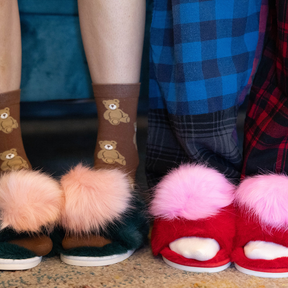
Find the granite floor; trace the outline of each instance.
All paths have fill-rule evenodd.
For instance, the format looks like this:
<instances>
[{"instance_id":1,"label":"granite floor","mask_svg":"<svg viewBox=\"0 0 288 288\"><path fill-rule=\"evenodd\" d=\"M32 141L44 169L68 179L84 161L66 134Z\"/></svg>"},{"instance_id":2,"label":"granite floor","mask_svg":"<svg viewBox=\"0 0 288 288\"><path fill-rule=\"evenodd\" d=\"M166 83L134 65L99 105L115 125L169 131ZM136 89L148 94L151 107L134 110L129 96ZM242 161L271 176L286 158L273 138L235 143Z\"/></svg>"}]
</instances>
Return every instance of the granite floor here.
<instances>
[{"instance_id":1,"label":"granite floor","mask_svg":"<svg viewBox=\"0 0 288 288\"><path fill-rule=\"evenodd\" d=\"M44 288L48 287L61 288L85 288L116 287L146 288L147 287L156 288L160 287L171 288L241 288L265 288L288 287L288 280L284 278L274 280L248 276L237 271L233 266L222 272L210 274L204 273L203 274L187 272L172 268L164 263L160 257L153 257L149 246L147 246L134 253L131 257L120 263L104 267L82 267L70 266L63 263L56 257L45 259L36 267L27 271L5 272L0 272L0 287L26 287L33 288L39 287Z\"/></svg>"}]
</instances>

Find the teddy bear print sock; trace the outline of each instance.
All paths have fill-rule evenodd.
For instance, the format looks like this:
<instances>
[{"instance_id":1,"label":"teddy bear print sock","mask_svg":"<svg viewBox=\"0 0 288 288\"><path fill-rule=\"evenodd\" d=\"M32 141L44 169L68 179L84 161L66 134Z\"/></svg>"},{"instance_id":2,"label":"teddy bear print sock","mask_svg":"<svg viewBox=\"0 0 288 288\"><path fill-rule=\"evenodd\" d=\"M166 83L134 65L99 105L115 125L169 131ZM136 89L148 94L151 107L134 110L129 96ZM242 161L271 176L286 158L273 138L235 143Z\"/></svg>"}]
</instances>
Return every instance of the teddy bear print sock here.
<instances>
[{"instance_id":1,"label":"teddy bear print sock","mask_svg":"<svg viewBox=\"0 0 288 288\"><path fill-rule=\"evenodd\" d=\"M25 168L31 168L31 166L25 152L22 140L20 124L20 90L16 90L5 93L0 94L0 158L0 175L4 172L19 170Z\"/></svg>"},{"instance_id":2,"label":"teddy bear print sock","mask_svg":"<svg viewBox=\"0 0 288 288\"><path fill-rule=\"evenodd\" d=\"M135 84L93 84L93 90L97 108L99 122L97 140L94 156L94 169L84 167L80 164L62 177L61 183L65 196L65 206L63 210L61 224L66 231L66 235L62 242L63 249L67 251L61 257L62 261L69 264L78 265L69 258L70 253L77 253L72 250L87 246L103 248L107 257L110 252L105 250L106 244L112 242L111 245L118 245L119 238L122 232L118 234L113 230L121 222L125 222L125 213L131 209L138 212L142 218L141 213L130 206L136 201L132 201L135 176L139 161L136 139L136 127L137 109L140 87L140 83ZM130 224L136 230L135 223L131 220ZM99 252L93 250L93 256ZM129 234L128 239L134 236ZM115 250L114 254L119 253Z\"/></svg>"},{"instance_id":3,"label":"teddy bear print sock","mask_svg":"<svg viewBox=\"0 0 288 288\"><path fill-rule=\"evenodd\" d=\"M95 169L112 169L116 168L121 170L128 174L134 182L134 180L139 161L136 139L136 135L137 125L136 121L138 100L140 88L140 83L135 84L93 84L93 91L97 107L99 124L97 142L94 157Z\"/></svg>"},{"instance_id":4,"label":"teddy bear print sock","mask_svg":"<svg viewBox=\"0 0 288 288\"><path fill-rule=\"evenodd\" d=\"M50 238L41 232L43 228L52 229L54 224L58 221L63 198L59 183L46 174L37 171L33 171L24 149L21 132L20 123L20 90L15 90L4 93L0 93L0 212L1 216L0 235L0 242L9 242L0 245L0 258L7 258L5 245L15 245L26 248L38 256L43 256L49 253L52 248L52 242ZM12 270L22 269L21 265L18 267L11 266ZM0 270L4 269L2 264L0 260ZM17 260L19 255L15 255ZM13 258L13 252L10 256ZM23 265L25 266L24 260Z\"/></svg>"}]
</instances>

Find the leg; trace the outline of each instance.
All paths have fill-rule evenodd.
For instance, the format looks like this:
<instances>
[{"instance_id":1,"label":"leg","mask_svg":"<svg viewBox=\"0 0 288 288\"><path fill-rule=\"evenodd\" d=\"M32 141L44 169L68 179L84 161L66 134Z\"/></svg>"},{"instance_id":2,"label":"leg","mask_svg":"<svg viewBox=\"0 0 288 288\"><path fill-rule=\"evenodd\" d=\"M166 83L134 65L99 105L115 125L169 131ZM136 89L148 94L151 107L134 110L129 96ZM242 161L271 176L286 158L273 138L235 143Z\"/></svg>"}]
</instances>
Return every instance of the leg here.
<instances>
[{"instance_id":1,"label":"leg","mask_svg":"<svg viewBox=\"0 0 288 288\"><path fill-rule=\"evenodd\" d=\"M20 113L19 108L20 96L21 66L21 37L19 13L17 0L8 1L2 0L0 2L1 7L0 12L0 69L0 109L1 119L0 132L4 136L0 144L0 153L8 153L11 149L15 149L18 154L22 157L25 162L30 164L25 153L22 141L21 133L19 125L20 121ZM3 162L1 166L5 166Z\"/></svg>"},{"instance_id":2,"label":"leg","mask_svg":"<svg viewBox=\"0 0 288 288\"><path fill-rule=\"evenodd\" d=\"M120 83L126 84L131 83L138 83L140 78L140 73L145 23L145 0L132 1L128 0L118 1L109 1L99 0L93 1L90 0L86 1L78 1L81 30L84 46L92 80L95 84Z\"/></svg>"},{"instance_id":3,"label":"leg","mask_svg":"<svg viewBox=\"0 0 288 288\"><path fill-rule=\"evenodd\" d=\"M150 96L149 127L147 146L147 172L149 183L155 185L163 177L156 188L151 210L156 219L151 239L154 254L162 254L169 262L182 263L181 269L200 271L216 271L211 268L219 265L219 269L226 268L230 260L234 231L228 227L233 227L235 219L228 216L233 208L233 187L227 185L228 201L215 213L210 214L209 203L216 206L217 192L226 189L208 188L211 178L215 183L225 183L225 175L231 182L238 183L240 176L242 158L237 143L236 121L239 106L245 97L245 93L251 86L251 81L255 72L256 52L258 43L251 38L245 43L248 34L246 28L248 19L254 19L248 30L259 36L259 14L262 1L232 1L229 7L222 2L192 3L185 1L156 1L154 3L154 15L151 30ZM217 241L221 249L214 249L215 254L210 254L210 259L201 256L196 258L197 252L188 237L212 238ZM203 212L198 209L201 205L190 206L189 199L195 204L202 194ZM219 171L218 180L211 176L203 177L214 171L211 167ZM229 21L219 21L219 11L223 12L220 19L229 19ZM181 162L195 163L178 167ZM171 211L168 218L164 207ZM211 194L211 202L207 199L209 190ZM258 13L250 15L251 8ZM178 168L165 175L171 168ZM196 163L208 165L209 169ZM207 259L201 263L195 260ZM212 228L219 226L218 232ZM237 21L237 34L234 29ZM170 233L164 232L170 227ZM201 193L202 183L205 188ZM209 214L202 215L204 210ZM208 246L203 242L204 249ZM226 222L230 217L231 223ZM185 10L187 14L180 13ZM175 240L186 237L180 241ZM200 19L198 24L195 19ZM224 239L220 236L225 235Z\"/></svg>"},{"instance_id":4,"label":"leg","mask_svg":"<svg viewBox=\"0 0 288 288\"><path fill-rule=\"evenodd\" d=\"M287 68L287 52L288 34L284 28L288 22L288 18L285 12L288 1L269 1L269 13L263 53L253 84L249 98L249 103L245 123L244 156L242 175L243 180L236 192L236 200L240 209L237 223L236 248L233 254L234 261L237 265L237 269L245 273L263 277L288 277L287 236L287 218L288 202L286 197L288 181L287 175L288 169L288 136Z\"/></svg>"},{"instance_id":5,"label":"leg","mask_svg":"<svg viewBox=\"0 0 288 288\"><path fill-rule=\"evenodd\" d=\"M40 256L48 254L52 248L52 242L49 237L43 234L42 227L52 228L53 224L58 220L60 213L60 208L62 200L62 192L59 187L57 182L48 176L35 171L28 171L31 166L25 152L22 140L20 124L20 92L21 66L21 37L19 16L17 0L0 0L0 197L1 229L0 238L1 242L0 249L0 270L19 270L31 268L37 265L41 260ZM12 252L9 256L7 260L1 261L13 250L15 254L15 260ZM19 239L18 233L23 233L21 239ZM33 233L41 234L34 238ZM40 212L38 207L43 207ZM34 196L40 194L41 197Z\"/></svg>"},{"instance_id":6,"label":"leg","mask_svg":"<svg viewBox=\"0 0 288 288\"><path fill-rule=\"evenodd\" d=\"M20 22L18 8L18 4L17 0L0 0L0 17L1 21L0 26L0 93L16 90L20 88L21 74L21 39Z\"/></svg>"},{"instance_id":7,"label":"leg","mask_svg":"<svg viewBox=\"0 0 288 288\"><path fill-rule=\"evenodd\" d=\"M134 142L136 130L137 107L140 85L139 83L144 33L145 11L145 0L132 1L128 0L119 1L94 0L78 1L81 30L85 50L93 83L93 89L97 107L99 123L97 142L94 158L94 170L78 166L62 178L62 186L67 194L65 208L62 220L62 225L68 234L64 239L62 243L64 250L60 259L69 264L80 265L104 265L98 260L92 256L110 256L113 251L116 256L111 260L110 264L118 262L130 256L132 251L139 247L147 234L147 224L139 207L130 211L131 205L143 205L138 201L132 201L132 193L136 170L139 162L137 148ZM73 248L84 248L77 259L69 257L74 253ZM85 254L85 246L92 246L89 255ZM90 256L89 264L82 256ZM127 232L130 228L134 230L135 234ZM77 198L77 208L73 203ZM106 243L110 243L110 251L107 247ZM84 181L89 178L89 185ZM72 181L74 185L73 192L71 185ZM135 222L137 216L140 222ZM120 239L123 235L127 239ZM123 250L118 250L121 245ZM125 218L125 214L130 216Z\"/></svg>"},{"instance_id":8,"label":"leg","mask_svg":"<svg viewBox=\"0 0 288 288\"><path fill-rule=\"evenodd\" d=\"M93 89L98 111L99 126L96 150L95 153L95 168L105 168L109 166L103 164L104 160L97 157L99 151L102 149L98 142L102 140L112 140L117 142L117 149L121 155L123 153L127 164L122 167L116 164L115 168L119 168L129 173L133 181L138 163L138 153L133 142L133 138L135 134L135 127L137 115L137 108L139 92L139 84L145 25L145 0L135 1L123 0L125 1L107 1L100 0L96 1L78 1L81 30L90 71L93 83ZM125 133L125 139L122 138Z\"/></svg>"}]
</instances>

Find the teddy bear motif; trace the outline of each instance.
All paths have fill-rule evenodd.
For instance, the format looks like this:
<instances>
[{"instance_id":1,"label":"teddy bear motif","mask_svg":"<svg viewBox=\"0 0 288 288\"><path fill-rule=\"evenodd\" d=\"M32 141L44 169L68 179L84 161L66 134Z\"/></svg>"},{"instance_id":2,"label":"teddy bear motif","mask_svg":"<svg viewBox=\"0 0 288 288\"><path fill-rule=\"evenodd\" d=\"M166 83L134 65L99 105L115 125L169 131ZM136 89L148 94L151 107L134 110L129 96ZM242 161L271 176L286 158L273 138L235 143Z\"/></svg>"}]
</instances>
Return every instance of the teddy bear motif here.
<instances>
[{"instance_id":1,"label":"teddy bear motif","mask_svg":"<svg viewBox=\"0 0 288 288\"><path fill-rule=\"evenodd\" d=\"M128 123L130 122L130 118L128 114L124 113L119 107L120 105L120 101L117 99L113 99L115 100L105 100L102 102L107 110L104 113L104 119L108 120L112 125L118 125L121 123L119 122Z\"/></svg>"},{"instance_id":2,"label":"teddy bear motif","mask_svg":"<svg viewBox=\"0 0 288 288\"><path fill-rule=\"evenodd\" d=\"M7 134L11 133L13 130L14 129L18 128L18 124L16 120L11 116L10 115L10 110L7 106L6 108L0 110L0 131L2 131Z\"/></svg>"},{"instance_id":3,"label":"teddy bear motif","mask_svg":"<svg viewBox=\"0 0 288 288\"><path fill-rule=\"evenodd\" d=\"M115 141L99 141L99 143L101 150L98 152L97 157L107 164L115 164L115 162L116 162L124 166L126 165L126 161L124 156L123 156L116 150L117 144L117 142Z\"/></svg>"},{"instance_id":4,"label":"teddy bear motif","mask_svg":"<svg viewBox=\"0 0 288 288\"><path fill-rule=\"evenodd\" d=\"M14 148L11 149L2 153L0 153L0 158L3 162L4 161L1 166L1 170L3 171L14 170L19 170L23 168L29 168L27 161L25 161L22 157L17 154L17 150Z\"/></svg>"}]
</instances>

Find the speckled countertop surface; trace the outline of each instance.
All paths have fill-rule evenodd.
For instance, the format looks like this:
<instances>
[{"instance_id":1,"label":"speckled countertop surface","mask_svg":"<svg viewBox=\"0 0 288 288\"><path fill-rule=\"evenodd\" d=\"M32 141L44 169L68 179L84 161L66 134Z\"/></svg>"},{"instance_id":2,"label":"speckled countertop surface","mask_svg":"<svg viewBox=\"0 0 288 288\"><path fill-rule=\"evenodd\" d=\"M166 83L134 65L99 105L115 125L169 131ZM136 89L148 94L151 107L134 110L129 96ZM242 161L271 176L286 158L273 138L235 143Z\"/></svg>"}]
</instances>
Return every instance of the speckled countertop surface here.
<instances>
[{"instance_id":1,"label":"speckled countertop surface","mask_svg":"<svg viewBox=\"0 0 288 288\"><path fill-rule=\"evenodd\" d=\"M120 263L104 267L84 267L70 266L65 264L60 261L59 257L46 258L36 267L30 270L12 272L8 271L4 272L0 272L0 287L60 287L90 288L107 287L142 287L197 288L219 287L224 288L237 287L242 288L247 287L256 288L288 287L288 279L271 279L259 278L243 274L237 271L233 266L222 272L210 274L204 273L203 274L187 272L175 269L165 264L160 257L153 257L150 247L147 246L135 252L129 259Z\"/></svg>"}]
</instances>

